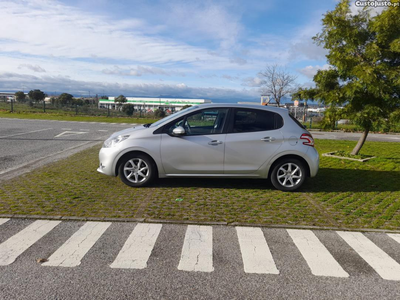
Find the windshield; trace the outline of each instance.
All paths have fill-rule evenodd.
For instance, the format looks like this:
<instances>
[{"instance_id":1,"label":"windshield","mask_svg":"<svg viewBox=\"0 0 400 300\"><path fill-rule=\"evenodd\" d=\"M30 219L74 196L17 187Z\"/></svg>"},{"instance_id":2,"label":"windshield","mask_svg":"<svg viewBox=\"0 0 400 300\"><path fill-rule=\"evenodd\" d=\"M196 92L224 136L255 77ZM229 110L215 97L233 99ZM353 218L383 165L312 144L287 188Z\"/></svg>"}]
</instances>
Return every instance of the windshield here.
<instances>
[{"instance_id":1,"label":"windshield","mask_svg":"<svg viewBox=\"0 0 400 300\"><path fill-rule=\"evenodd\" d=\"M182 115L187 113L188 112L198 108L200 106L194 106L187 108L179 111L179 112L172 114L156 122L151 124L150 127L156 127L165 123L176 117L178 117Z\"/></svg>"}]
</instances>

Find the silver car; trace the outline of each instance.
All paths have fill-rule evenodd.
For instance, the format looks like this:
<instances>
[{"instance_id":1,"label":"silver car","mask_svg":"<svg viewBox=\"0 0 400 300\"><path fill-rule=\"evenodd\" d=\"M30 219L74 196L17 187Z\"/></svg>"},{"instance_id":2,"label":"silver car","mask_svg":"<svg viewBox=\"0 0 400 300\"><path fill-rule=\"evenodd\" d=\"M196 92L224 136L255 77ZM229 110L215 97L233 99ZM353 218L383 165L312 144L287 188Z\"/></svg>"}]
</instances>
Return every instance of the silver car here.
<instances>
[{"instance_id":1,"label":"silver car","mask_svg":"<svg viewBox=\"0 0 400 300\"><path fill-rule=\"evenodd\" d=\"M310 133L288 113L287 109L257 105L220 104L207 104L187 108L151 124L142 125L115 133L105 141L99 155L100 164L98 172L112 176L119 176L124 183L133 187L141 187L149 184L157 178L189 177L262 178L269 178L275 188L285 191L294 191L302 185L307 177L313 177L317 174L319 166L319 156L314 146L314 141Z\"/></svg>"}]
</instances>

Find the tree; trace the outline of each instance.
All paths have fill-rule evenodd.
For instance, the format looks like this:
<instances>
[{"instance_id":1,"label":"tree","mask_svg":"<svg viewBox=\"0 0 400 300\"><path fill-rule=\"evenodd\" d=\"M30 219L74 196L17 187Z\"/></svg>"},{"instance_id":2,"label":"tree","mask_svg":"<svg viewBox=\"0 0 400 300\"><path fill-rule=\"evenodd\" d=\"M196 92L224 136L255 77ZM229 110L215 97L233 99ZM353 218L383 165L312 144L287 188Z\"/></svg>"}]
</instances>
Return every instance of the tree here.
<instances>
[{"instance_id":1,"label":"tree","mask_svg":"<svg viewBox=\"0 0 400 300\"><path fill-rule=\"evenodd\" d=\"M15 93L15 97L17 101L21 102L25 102L24 101L26 97L25 93L21 91L19 91Z\"/></svg>"},{"instance_id":2,"label":"tree","mask_svg":"<svg viewBox=\"0 0 400 300\"><path fill-rule=\"evenodd\" d=\"M332 107L345 106L341 111L342 115L352 120L363 129L363 133L351 154L357 155L365 142L369 132L373 127L399 115L400 105L399 96L400 92L400 9L392 5L376 16L372 16L370 10L365 8L357 14L351 14L349 0L342 0L333 11L327 12L322 20L323 24L322 32L318 34L312 39L330 51L327 56L328 62L333 68L326 70L320 70L314 77L316 98Z\"/></svg>"},{"instance_id":3,"label":"tree","mask_svg":"<svg viewBox=\"0 0 400 300\"><path fill-rule=\"evenodd\" d=\"M117 106L120 110L122 106L122 104L127 102L127 98L125 96L121 95L120 94L117 98L116 97L114 102L118 105Z\"/></svg>"},{"instance_id":4,"label":"tree","mask_svg":"<svg viewBox=\"0 0 400 300\"><path fill-rule=\"evenodd\" d=\"M80 99L73 98L71 104L75 106L78 105L78 106L82 106L87 104L84 100L80 98Z\"/></svg>"},{"instance_id":5,"label":"tree","mask_svg":"<svg viewBox=\"0 0 400 300\"><path fill-rule=\"evenodd\" d=\"M166 115L165 111L161 109L157 109L154 113L155 117L160 118L164 118Z\"/></svg>"},{"instance_id":6,"label":"tree","mask_svg":"<svg viewBox=\"0 0 400 300\"><path fill-rule=\"evenodd\" d=\"M73 104L73 95L72 95L68 93L62 93L58 98L56 101L59 105L66 106L64 105L69 105Z\"/></svg>"},{"instance_id":7,"label":"tree","mask_svg":"<svg viewBox=\"0 0 400 300\"><path fill-rule=\"evenodd\" d=\"M127 104L122 107L122 111L128 115L128 116L132 116L135 110L134 109L134 105L132 104Z\"/></svg>"},{"instance_id":8,"label":"tree","mask_svg":"<svg viewBox=\"0 0 400 300\"><path fill-rule=\"evenodd\" d=\"M103 95L99 97L101 98L100 99L108 100L109 99L108 96L104 95Z\"/></svg>"},{"instance_id":9,"label":"tree","mask_svg":"<svg viewBox=\"0 0 400 300\"><path fill-rule=\"evenodd\" d=\"M185 105L180 109L182 110L190 107L193 105Z\"/></svg>"},{"instance_id":10,"label":"tree","mask_svg":"<svg viewBox=\"0 0 400 300\"><path fill-rule=\"evenodd\" d=\"M280 105L281 98L288 94L294 93L295 86L294 88L295 81L297 77L288 73L288 72L281 68L276 65L266 67L265 71L262 71L258 74L261 79L261 90L262 94L272 95L278 105Z\"/></svg>"},{"instance_id":11,"label":"tree","mask_svg":"<svg viewBox=\"0 0 400 300\"><path fill-rule=\"evenodd\" d=\"M44 100L46 96L44 92L40 91L42 90L34 89L36 90L31 90L28 94L29 98L32 100L36 102L39 102Z\"/></svg>"}]
</instances>

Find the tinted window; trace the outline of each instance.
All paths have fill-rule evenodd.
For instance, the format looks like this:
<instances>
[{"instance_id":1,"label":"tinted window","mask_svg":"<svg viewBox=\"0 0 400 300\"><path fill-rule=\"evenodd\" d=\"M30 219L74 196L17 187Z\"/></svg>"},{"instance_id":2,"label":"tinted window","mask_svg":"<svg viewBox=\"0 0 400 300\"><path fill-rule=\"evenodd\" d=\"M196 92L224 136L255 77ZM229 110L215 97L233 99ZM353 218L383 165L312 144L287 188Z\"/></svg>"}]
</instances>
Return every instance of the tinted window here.
<instances>
[{"instance_id":1,"label":"tinted window","mask_svg":"<svg viewBox=\"0 0 400 300\"><path fill-rule=\"evenodd\" d=\"M186 135L200 135L215 134L222 133L223 128L227 115L228 109L224 108L222 109L207 109L188 116L185 118L181 118L172 124L168 125L164 131L165 133L172 134L173 129L181 125L186 131Z\"/></svg>"},{"instance_id":2,"label":"tinted window","mask_svg":"<svg viewBox=\"0 0 400 300\"><path fill-rule=\"evenodd\" d=\"M283 121L282 117L278 114L271 112L262 110L242 109L237 109L234 114L233 127L233 132L237 133L242 132L266 131L281 128L283 125Z\"/></svg>"}]
</instances>

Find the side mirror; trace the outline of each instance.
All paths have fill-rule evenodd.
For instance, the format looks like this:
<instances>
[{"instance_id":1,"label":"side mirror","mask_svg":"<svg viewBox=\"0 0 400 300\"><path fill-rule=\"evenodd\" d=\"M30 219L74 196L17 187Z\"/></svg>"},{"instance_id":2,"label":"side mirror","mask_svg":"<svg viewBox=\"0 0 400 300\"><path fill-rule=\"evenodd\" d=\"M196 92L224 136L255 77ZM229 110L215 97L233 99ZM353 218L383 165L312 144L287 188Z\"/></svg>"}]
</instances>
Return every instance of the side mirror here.
<instances>
[{"instance_id":1,"label":"side mirror","mask_svg":"<svg viewBox=\"0 0 400 300\"><path fill-rule=\"evenodd\" d=\"M177 126L179 127L174 128L172 132L172 135L177 136L182 136L186 134L184 133L186 133L184 128L181 126Z\"/></svg>"}]
</instances>

